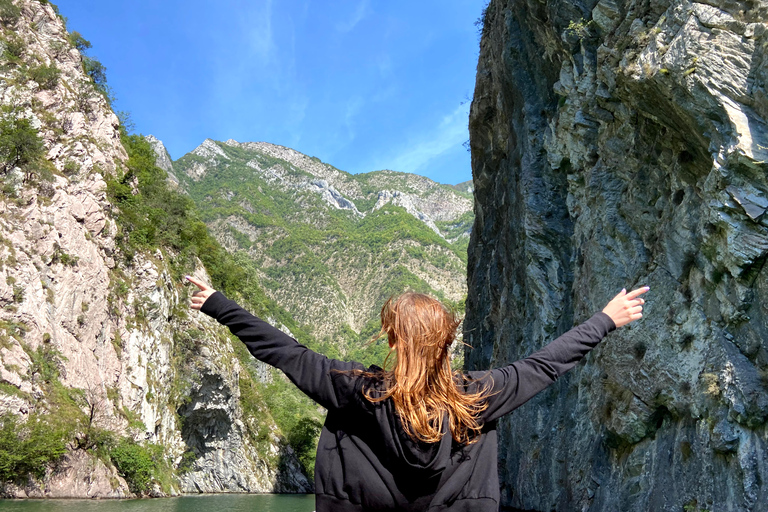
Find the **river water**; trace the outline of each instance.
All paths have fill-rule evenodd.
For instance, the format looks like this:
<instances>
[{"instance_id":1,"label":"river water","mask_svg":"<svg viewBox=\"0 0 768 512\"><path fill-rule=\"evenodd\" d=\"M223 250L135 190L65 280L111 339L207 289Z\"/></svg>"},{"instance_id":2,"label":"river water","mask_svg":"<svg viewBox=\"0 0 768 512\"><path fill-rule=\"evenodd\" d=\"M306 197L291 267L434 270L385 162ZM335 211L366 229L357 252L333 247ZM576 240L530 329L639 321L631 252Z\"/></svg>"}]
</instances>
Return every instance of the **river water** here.
<instances>
[{"instance_id":1,"label":"river water","mask_svg":"<svg viewBox=\"0 0 768 512\"><path fill-rule=\"evenodd\" d=\"M213 512L217 511L238 512L312 512L314 508L314 495L258 494L217 494L215 495L200 495L171 498L124 500L88 500L72 499L65 500L57 499L35 500L0 500L0 511L5 512Z\"/></svg>"}]
</instances>

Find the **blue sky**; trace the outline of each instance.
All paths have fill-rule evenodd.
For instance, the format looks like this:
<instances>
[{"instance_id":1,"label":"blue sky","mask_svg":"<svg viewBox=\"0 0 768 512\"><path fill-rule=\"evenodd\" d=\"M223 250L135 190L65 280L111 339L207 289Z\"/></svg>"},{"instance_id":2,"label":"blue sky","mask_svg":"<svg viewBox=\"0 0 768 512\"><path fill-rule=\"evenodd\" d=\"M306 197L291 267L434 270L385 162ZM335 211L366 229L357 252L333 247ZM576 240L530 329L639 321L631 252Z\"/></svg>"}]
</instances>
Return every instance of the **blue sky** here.
<instances>
[{"instance_id":1,"label":"blue sky","mask_svg":"<svg viewBox=\"0 0 768 512\"><path fill-rule=\"evenodd\" d=\"M88 53L106 65L108 80L117 98L115 109L129 111L138 133L152 134L162 140L175 160L198 146L204 139L271 142L296 149L352 173L385 169L422 174L440 182L453 184L471 179L470 155L462 145L468 138L467 117L474 86L479 39L475 22L487 0L402 1L398 0L217 0L135 0L128 2L85 0L55 0L71 31L78 31L94 45Z\"/></svg>"}]
</instances>

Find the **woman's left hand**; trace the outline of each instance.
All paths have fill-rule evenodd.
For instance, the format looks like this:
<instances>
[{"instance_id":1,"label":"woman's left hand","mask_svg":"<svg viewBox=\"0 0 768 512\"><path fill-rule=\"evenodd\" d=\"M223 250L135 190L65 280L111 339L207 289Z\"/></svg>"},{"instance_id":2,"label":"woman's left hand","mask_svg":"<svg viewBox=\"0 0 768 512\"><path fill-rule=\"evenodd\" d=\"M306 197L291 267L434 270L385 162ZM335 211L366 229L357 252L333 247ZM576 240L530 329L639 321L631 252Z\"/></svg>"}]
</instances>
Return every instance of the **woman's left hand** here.
<instances>
[{"instance_id":1,"label":"woman's left hand","mask_svg":"<svg viewBox=\"0 0 768 512\"><path fill-rule=\"evenodd\" d=\"M191 300L191 308L193 309L200 310L207 299L217 291L204 283L190 276L186 276L186 280L187 280L199 288L200 289L193 292Z\"/></svg>"},{"instance_id":2,"label":"woman's left hand","mask_svg":"<svg viewBox=\"0 0 768 512\"><path fill-rule=\"evenodd\" d=\"M644 299L638 296L645 293L650 289L647 285L627 293L625 288L607 304L603 311L606 314L613 320L617 328L621 327L641 318L643 309Z\"/></svg>"}]
</instances>

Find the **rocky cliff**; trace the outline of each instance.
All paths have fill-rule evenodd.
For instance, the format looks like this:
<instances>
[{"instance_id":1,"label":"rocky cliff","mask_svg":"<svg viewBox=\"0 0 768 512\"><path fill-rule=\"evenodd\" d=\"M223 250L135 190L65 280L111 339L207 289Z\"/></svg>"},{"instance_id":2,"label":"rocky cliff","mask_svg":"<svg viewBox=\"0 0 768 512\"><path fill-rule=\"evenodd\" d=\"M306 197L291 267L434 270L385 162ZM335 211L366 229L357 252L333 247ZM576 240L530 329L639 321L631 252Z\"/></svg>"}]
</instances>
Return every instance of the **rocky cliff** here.
<instances>
[{"instance_id":1,"label":"rocky cliff","mask_svg":"<svg viewBox=\"0 0 768 512\"><path fill-rule=\"evenodd\" d=\"M474 348L465 355L471 369L500 365L526 355L601 308L622 287L650 285L644 319L614 333L568 375L500 423L500 450L504 505L527 510L723 510L764 510L768 501L768 387L768 219L767 46L768 3L764 1L672 1L491 0L485 13L470 128L476 219L469 250L469 287L464 337Z\"/></svg>"},{"instance_id":2,"label":"rocky cliff","mask_svg":"<svg viewBox=\"0 0 768 512\"><path fill-rule=\"evenodd\" d=\"M238 346L211 320L188 312L188 291L180 282L184 270L209 280L200 262L181 258L169 244L126 252L128 233L119 221L120 210L109 200L107 184L137 198L146 176L137 177L122 142L118 119L112 112L94 61L78 51L88 47L80 35L67 33L62 19L50 3L32 0L0 1L0 108L0 181L0 397L3 495L46 497L124 497L139 493L158 495L182 492L305 491L312 489L290 448L286 446L256 389L247 359L237 355Z\"/></svg>"}]
</instances>

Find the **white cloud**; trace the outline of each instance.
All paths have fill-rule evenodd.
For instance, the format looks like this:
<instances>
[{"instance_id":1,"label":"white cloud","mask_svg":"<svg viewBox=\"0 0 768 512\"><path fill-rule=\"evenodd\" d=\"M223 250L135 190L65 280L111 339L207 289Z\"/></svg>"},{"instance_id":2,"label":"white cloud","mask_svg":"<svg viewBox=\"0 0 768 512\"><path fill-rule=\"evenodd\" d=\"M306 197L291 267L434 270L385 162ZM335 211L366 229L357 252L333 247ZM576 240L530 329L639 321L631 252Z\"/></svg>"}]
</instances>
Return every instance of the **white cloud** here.
<instances>
[{"instance_id":1,"label":"white cloud","mask_svg":"<svg viewBox=\"0 0 768 512\"><path fill-rule=\"evenodd\" d=\"M364 105L364 101L360 96L356 96L349 99L346 104L346 109L344 123L347 130L347 136L349 141L353 140L355 136L355 118L361 111Z\"/></svg>"},{"instance_id":2,"label":"white cloud","mask_svg":"<svg viewBox=\"0 0 768 512\"><path fill-rule=\"evenodd\" d=\"M469 104L464 104L445 116L435 128L413 143L400 150L398 155L385 162L379 160L379 165L372 166L371 169L380 169L384 168L402 172L417 173L430 163L429 162L460 145L468 139L468 124Z\"/></svg>"},{"instance_id":3,"label":"white cloud","mask_svg":"<svg viewBox=\"0 0 768 512\"><path fill-rule=\"evenodd\" d=\"M291 100L288 105L285 119L286 125L290 134L290 139L287 143L293 147L299 146L302 140L304 129L304 123L307 109L309 105L309 100L306 96L297 93L292 95Z\"/></svg>"},{"instance_id":4,"label":"white cloud","mask_svg":"<svg viewBox=\"0 0 768 512\"><path fill-rule=\"evenodd\" d=\"M362 0L357 6L350 20L340 22L336 24L336 30L344 33L349 32L367 15L369 6L369 0Z\"/></svg>"},{"instance_id":5,"label":"white cloud","mask_svg":"<svg viewBox=\"0 0 768 512\"><path fill-rule=\"evenodd\" d=\"M213 61L216 69L210 78L219 99L218 103L226 103L233 97L237 97L243 90L249 87L254 77L265 77L272 82L276 82L281 62L274 39L272 20L272 0L263 0L238 13L231 31L217 41L219 56Z\"/></svg>"},{"instance_id":6,"label":"white cloud","mask_svg":"<svg viewBox=\"0 0 768 512\"><path fill-rule=\"evenodd\" d=\"M392 76L393 66L391 57L387 53L376 58L375 63L381 77L384 78L388 78Z\"/></svg>"},{"instance_id":7,"label":"white cloud","mask_svg":"<svg viewBox=\"0 0 768 512\"><path fill-rule=\"evenodd\" d=\"M266 6L264 16L259 20L263 26L257 26L256 30L252 30L250 34L250 45L252 54L258 56L258 58L264 62L269 62L273 58L275 47L273 39L272 24L272 0L266 2Z\"/></svg>"}]
</instances>

